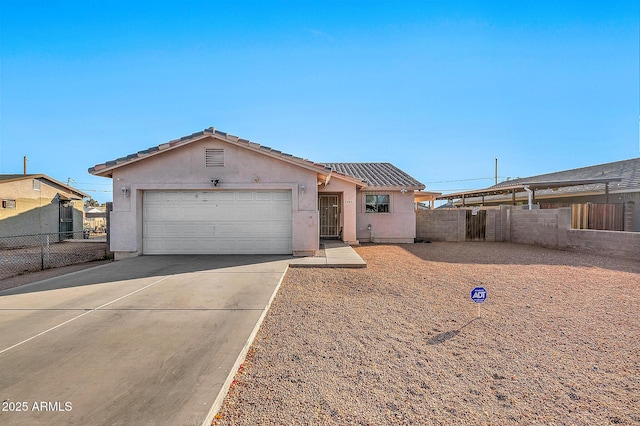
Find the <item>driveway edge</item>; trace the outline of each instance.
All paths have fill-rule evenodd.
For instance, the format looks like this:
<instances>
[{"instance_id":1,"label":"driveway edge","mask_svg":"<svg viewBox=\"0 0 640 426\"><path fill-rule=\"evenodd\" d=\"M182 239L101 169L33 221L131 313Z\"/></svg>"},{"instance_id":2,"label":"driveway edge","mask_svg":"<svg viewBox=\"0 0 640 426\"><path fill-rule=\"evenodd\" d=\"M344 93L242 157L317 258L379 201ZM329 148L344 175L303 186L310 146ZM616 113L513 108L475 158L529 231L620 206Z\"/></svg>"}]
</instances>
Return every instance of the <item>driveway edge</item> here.
<instances>
[{"instance_id":1,"label":"driveway edge","mask_svg":"<svg viewBox=\"0 0 640 426\"><path fill-rule=\"evenodd\" d=\"M231 369L212 406L208 414L203 421L202 426L211 426L215 416L222 406L224 400L230 388L232 382L240 366L244 361L251 346L272 303L276 296L289 268L288 264L278 283L266 306L253 329L248 339Z\"/></svg>"}]
</instances>

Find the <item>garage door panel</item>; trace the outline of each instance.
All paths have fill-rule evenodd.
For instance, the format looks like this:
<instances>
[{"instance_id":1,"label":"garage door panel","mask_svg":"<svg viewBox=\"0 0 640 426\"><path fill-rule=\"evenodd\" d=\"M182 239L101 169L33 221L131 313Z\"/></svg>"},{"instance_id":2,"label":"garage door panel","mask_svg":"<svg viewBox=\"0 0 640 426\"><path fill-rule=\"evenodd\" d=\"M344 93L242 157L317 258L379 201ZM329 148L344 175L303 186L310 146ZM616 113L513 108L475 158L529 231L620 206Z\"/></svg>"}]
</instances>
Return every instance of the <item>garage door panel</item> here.
<instances>
[{"instance_id":1,"label":"garage door panel","mask_svg":"<svg viewBox=\"0 0 640 426\"><path fill-rule=\"evenodd\" d=\"M148 191L144 193L143 226L143 250L145 254L292 254L292 222L291 191L183 191Z\"/></svg>"}]
</instances>

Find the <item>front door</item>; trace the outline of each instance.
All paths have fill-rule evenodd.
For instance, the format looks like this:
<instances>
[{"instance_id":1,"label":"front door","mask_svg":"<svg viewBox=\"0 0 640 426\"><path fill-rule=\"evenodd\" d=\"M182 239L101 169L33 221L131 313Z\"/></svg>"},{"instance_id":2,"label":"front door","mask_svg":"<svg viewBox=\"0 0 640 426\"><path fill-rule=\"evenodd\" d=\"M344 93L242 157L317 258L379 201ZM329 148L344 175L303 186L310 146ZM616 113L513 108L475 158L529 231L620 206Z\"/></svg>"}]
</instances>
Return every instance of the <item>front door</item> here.
<instances>
[{"instance_id":1,"label":"front door","mask_svg":"<svg viewBox=\"0 0 640 426\"><path fill-rule=\"evenodd\" d=\"M67 202L60 202L59 206L60 216L59 236L60 240L73 238L73 207Z\"/></svg>"},{"instance_id":2,"label":"front door","mask_svg":"<svg viewBox=\"0 0 640 426\"><path fill-rule=\"evenodd\" d=\"M339 238L339 212L338 195L319 195L319 203L320 229L320 238Z\"/></svg>"}]
</instances>

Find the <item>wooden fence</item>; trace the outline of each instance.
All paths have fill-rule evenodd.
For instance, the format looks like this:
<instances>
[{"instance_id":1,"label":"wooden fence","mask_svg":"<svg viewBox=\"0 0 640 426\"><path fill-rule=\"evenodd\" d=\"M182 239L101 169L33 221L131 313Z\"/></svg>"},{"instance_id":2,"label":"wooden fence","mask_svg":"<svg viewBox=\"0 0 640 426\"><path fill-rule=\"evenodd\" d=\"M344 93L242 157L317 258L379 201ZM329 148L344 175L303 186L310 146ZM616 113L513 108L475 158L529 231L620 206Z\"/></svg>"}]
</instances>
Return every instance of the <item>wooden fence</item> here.
<instances>
[{"instance_id":1,"label":"wooden fence","mask_svg":"<svg viewBox=\"0 0 640 426\"><path fill-rule=\"evenodd\" d=\"M613 231L624 231L624 204L595 204L589 203L587 204L540 204L540 209L553 209L561 207L571 207L571 229L577 229L608 230Z\"/></svg>"}]
</instances>

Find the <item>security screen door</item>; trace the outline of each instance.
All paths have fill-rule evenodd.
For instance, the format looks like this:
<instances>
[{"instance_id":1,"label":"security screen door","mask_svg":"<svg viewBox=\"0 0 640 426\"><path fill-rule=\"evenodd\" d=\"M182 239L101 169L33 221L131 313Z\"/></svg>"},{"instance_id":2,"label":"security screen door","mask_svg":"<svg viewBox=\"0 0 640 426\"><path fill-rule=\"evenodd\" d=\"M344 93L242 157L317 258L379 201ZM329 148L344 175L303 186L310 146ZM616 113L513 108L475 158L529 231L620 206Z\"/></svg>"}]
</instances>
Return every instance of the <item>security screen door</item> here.
<instances>
[{"instance_id":1,"label":"security screen door","mask_svg":"<svg viewBox=\"0 0 640 426\"><path fill-rule=\"evenodd\" d=\"M337 238L339 235L339 212L338 195L320 195L319 198L320 233L320 238Z\"/></svg>"}]
</instances>

